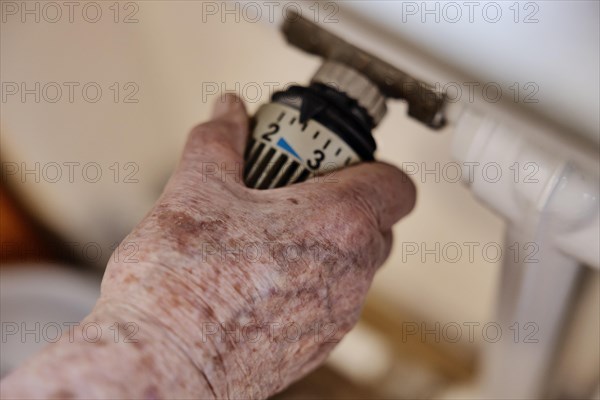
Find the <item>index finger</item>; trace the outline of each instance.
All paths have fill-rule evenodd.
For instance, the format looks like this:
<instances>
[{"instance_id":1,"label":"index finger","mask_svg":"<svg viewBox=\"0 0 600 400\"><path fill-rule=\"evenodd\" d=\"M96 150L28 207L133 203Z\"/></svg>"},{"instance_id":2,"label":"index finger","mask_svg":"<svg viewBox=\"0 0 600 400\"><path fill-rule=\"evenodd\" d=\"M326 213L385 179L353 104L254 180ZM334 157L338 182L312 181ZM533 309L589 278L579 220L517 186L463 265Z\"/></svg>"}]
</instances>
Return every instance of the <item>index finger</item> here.
<instances>
[{"instance_id":1,"label":"index finger","mask_svg":"<svg viewBox=\"0 0 600 400\"><path fill-rule=\"evenodd\" d=\"M339 195L342 201L347 201L368 214L381 232L386 232L398 221L413 210L416 200L416 188L413 182L403 171L392 165L381 162L367 162L340 170L334 175L332 184L326 186Z\"/></svg>"}]
</instances>

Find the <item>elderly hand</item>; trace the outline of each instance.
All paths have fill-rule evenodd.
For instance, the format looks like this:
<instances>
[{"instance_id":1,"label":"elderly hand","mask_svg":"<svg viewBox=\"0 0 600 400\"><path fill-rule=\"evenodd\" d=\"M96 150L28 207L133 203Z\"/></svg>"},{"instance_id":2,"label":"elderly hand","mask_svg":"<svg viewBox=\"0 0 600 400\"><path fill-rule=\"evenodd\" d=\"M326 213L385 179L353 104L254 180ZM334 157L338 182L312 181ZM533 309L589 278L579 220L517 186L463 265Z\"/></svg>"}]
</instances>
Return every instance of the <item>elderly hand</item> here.
<instances>
[{"instance_id":1,"label":"elderly hand","mask_svg":"<svg viewBox=\"0 0 600 400\"><path fill-rule=\"evenodd\" d=\"M131 257L112 257L102 283L102 294L94 311L83 322L101 327L106 334L96 342L76 338L72 343L61 339L2 382L2 397L213 398L264 398L278 392L319 365L335 345L356 322L374 274L390 252L392 225L412 210L415 200L415 187L401 171L385 163L366 163L285 188L262 191L246 188L242 180L244 146L248 135L248 118L241 100L230 94L217 103L213 120L192 130L180 164L154 208L120 245ZM122 335L107 334L117 327Z\"/></svg>"}]
</instances>

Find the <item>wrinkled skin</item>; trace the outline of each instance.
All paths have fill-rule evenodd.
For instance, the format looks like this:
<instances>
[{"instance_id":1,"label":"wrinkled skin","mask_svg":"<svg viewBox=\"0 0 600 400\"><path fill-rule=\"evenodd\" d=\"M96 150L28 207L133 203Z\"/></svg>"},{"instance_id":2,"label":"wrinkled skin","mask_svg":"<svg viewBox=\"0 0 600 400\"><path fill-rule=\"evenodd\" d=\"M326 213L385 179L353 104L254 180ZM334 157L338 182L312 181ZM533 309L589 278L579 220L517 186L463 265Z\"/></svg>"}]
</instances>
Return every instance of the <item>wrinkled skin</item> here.
<instances>
[{"instance_id":1,"label":"wrinkled skin","mask_svg":"<svg viewBox=\"0 0 600 400\"><path fill-rule=\"evenodd\" d=\"M94 343L80 339L76 331L74 344L63 340L49 347L2 382L2 397L209 398L264 398L278 392L319 365L335 345L356 322L375 271L390 253L392 225L412 209L415 199L415 187L400 170L380 162L351 167L329 176L280 189L261 191L245 188L241 177L248 119L242 102L230 94L216 106L213 120L192 130L180 164L154 208L121 244L122 257L113 257L103 278L101 300L84 322L97 322L106 333L115 322L122 328L119 340L113 340L112 333Z\"/></svg>"}]
</instances>

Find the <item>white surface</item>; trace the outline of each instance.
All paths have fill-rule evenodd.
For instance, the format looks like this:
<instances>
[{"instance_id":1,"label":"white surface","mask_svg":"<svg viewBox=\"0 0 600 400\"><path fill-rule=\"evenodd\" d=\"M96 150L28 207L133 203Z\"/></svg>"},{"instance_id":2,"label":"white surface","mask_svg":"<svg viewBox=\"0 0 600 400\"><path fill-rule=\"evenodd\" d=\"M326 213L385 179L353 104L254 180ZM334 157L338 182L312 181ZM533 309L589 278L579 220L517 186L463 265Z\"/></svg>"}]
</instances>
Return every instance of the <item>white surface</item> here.
<instances>
[{"instance_id":1,"label":"white surface","mask_svg":"<svg viewBox=\"0 0 600 400\"><path fill-rule=\"evenodd\" d=\"M0 344L0 375L3 376L48 344L54 342L63 336L68 336L73 324L78 322L91 311L99 294L99 282L74 270L54 265L4 265L0 270L0 321L2 325L2 340ZM59 333L58 328L63 328Z\"/></svg>"},{"instance_id":2,"label":"white surface","mask_svg":"<svg viewBox=\"0 0 600 400\"><path fill-rule=\"evenodd\" d=\"M536 103L519 102L517 106L537 113L567 128L567 134L578 134L600 144L600 99L599 88L600 3L593 1L558 1L517 2L505 1L466 2L357 1L339 2L340 6L354 11L364 20L376 24L381 40L387 31L398 46L413 46L436 59L441 71L433 74L418 69L414 73L426 72L427 78L442 85L455 81L464 89L462 98L467 98L468 89L462 83L478 81L482 83L475 92L481 93L484 83L498 83L502 88L502 100L512 101L516 90L509 87L519 82L521 96L534 93L535 86L525 87L528 82L534 82L539 90L532 98L540 100Z\"/></svg>"}]
</instances>

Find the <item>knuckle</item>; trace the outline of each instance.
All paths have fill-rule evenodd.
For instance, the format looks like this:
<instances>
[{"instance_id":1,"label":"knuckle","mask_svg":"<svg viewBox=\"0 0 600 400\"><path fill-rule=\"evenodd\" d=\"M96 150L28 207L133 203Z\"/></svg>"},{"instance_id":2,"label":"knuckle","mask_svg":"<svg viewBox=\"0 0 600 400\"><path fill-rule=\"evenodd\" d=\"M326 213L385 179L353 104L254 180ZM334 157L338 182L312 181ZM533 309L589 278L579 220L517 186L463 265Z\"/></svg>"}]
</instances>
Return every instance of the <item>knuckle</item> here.
<instances>
[{"instance_id":1,"label":"knuckle","mask_svg":"<svg viewBox=\"0 0 600 400\"><path fill-rule=\"evenodd\" d=\"M365 186L351 185L347 185L341 192L343 206L348 219L354 222L357 228L365 226L376 228L379 226L378 215L377 211L367 197L369 194Z\"/></svg>"},{"instance_id":2,"label":"knuckle","mask_svg":"<svg viewBox=\"0 0 600 400\"><path fill-rule=\"evenodd\" d=\"M372 242L379 234L375 210L368 203L359 189L352 187L347 187L341 190L322 192L310 203L320 205L310 212L310 217L303 220L306 232L318 232L333 244L338 252L345 257L352 257L357 253L363 252L366 246L372 246Z\"/></svg>"},{"instance_id":3,"label":"knuckle","mask_svg":"<svg viewBox=\"0 0 600 400\"><path fill-rule=\"evenodd\" d=\"M363 253L366 247L370 246L372 240L377 231L370 222L368 218L361 213L354 210L349 211L342 210L348 206L338 207L337 212L333 212L329 221L326 221L326 233L336 245L340 253L348 257L353 257L357 254Z\"/></svg>"}]
</instances>

